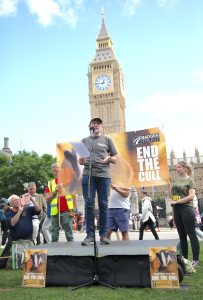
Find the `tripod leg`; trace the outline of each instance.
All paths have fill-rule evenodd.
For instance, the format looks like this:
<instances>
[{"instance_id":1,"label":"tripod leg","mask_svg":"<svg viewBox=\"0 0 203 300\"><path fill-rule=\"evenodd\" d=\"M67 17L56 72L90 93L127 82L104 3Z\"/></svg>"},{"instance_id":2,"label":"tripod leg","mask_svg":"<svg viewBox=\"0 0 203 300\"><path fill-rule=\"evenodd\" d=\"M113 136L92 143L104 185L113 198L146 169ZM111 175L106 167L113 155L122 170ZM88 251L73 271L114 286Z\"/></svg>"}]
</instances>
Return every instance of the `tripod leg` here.
<instances>
[{"instance_id":1,"label":"tripod leg","mask_svg":"<svg viewBox=\"0 0 203 300\"><path fill-rule=\"evenodd\" d=\"M78 286L74 287L70 289L71 291L84 287L94 284L94 280L91 281L83 284L82 284Z\"/></svg>"},{"instance_id":2,"label":"tripod leg","mask_svg":"<svg viewBox=\"0 0 203 300\"><path fill-rule=\"evenodd\" d=\"M94 283L97 284L101 284L110 288L115 289L114 287L106 283L101 281L100 279L99 281L99 276L96 274L95 273L94 279Z\"/></svg>"},{"instance_id":3,"label":"tripod leg","mask_svg":"<svg viewBox=\"0 0 203 300\"><path fill-rule=\"evenodd\" d=\"M103 285L112 289L114 289L116 288L112 286L99 280L99 283Z\"/></svg>"},{"instance_id":4,"label":"tripod leg","mask_svg":"<svg viewBox=\"0 0 203 300\"><path fill-rule=\"evenodd\" d=\"M97 285L100 284L110 288L113 289L114 289L116 288L112 286L99 280L98 275L95 275L93 280L89 282L85 283L70 289L72 291L80 288L89 286L90 285L95 285L93 284Z\"/></svg>"}]
</instances>

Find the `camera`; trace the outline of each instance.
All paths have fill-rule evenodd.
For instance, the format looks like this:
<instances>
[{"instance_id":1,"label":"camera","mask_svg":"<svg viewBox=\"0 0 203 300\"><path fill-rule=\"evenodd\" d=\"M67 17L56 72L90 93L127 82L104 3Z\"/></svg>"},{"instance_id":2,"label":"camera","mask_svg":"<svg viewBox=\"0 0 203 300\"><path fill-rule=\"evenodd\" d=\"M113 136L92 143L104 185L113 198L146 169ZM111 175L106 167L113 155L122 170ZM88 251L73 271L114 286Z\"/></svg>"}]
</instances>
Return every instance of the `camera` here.
<instances>
[{"instance_id":1,"label":"camera","mask_svg":"<svg viewBox=\"0 0 203 300\"><path fill-rule=\"evenodd\" d=\"M4 206L8 205L8 199L4 198L1 198L0 201L0 208L1 210Z\"/></svg>"}]
</instances>

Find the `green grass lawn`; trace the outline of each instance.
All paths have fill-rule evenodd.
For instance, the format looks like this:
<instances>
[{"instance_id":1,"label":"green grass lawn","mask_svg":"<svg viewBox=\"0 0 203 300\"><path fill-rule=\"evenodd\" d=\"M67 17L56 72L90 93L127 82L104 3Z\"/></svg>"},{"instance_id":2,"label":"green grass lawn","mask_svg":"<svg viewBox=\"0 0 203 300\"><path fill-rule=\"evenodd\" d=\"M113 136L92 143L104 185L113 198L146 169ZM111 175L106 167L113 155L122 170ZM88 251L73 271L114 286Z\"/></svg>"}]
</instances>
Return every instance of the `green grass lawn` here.
<instances>
[{"instance_id":1,"label":"green grass lawn","mask_svg":"<svg viewBox=\"0 0 203 300\"><path fill-rule=\"evenodd\" d=\"M195 299L203 299L203 242L201 242L200 263L200 267L197 268L197 272L189 277L185 276L183 281L179 290L162 290L146 288L117 288L113 290L102 285L86 287L71 291L69 287L61 287L35 288L28 288L22 287L22 271L18 270L0 270L0 300L15 299L24 299L29 300L36 299L52 299L56 300L67 299L73 300L88 299L100 300L115 299L121 299L125 300L136 299L142 300L143 299L177 300L182 299L186 300Z\"/></svg>"}]
</instances>

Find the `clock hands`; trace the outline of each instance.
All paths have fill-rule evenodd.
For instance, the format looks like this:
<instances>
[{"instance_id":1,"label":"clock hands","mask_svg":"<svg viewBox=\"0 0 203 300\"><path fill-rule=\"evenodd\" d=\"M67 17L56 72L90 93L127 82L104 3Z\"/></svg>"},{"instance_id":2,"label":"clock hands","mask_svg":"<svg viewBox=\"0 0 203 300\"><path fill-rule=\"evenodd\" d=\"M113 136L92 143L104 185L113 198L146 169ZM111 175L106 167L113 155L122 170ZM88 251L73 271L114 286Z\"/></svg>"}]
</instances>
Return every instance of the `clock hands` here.
<instances>
[{"instance_id":1,"label":"clock hands","mask_svg":"<svg viewBox=\"0 0 203 300\"><path fill-rule=\"evenodd\" d=\"M97 78L95 84L96 82L96 85L97 89L101 90L105 90L108 89L111 83L111 79L106 75L99 75Z\"/></svg>"}]
</instances>

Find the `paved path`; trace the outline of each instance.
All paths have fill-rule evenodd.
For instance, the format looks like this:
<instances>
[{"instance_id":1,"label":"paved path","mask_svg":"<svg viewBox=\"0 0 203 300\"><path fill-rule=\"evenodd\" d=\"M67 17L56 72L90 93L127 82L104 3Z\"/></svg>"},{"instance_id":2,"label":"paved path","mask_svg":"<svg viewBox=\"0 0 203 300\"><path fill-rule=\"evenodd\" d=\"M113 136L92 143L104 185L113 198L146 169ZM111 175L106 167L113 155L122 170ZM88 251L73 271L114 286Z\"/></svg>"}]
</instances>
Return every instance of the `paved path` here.
<instances>
[{"instance_id":1,"label":"paved path","mask_svg":"<svg viewBox=\"0 0 203 300\"><path fill-rule=\"evenodd\" d=\"M159 238L162 239L178 239L178 234L176 229L171 230L168 228L161 228L160 232L158 232ZM86 237L86 233L83 233L78 232L74 233L74 240L77 241L81 241ZM131 231L130 233L129 231L130 239L131 240L138 240L139 238L139 231ZM144 234L144 240L147 240L154 239L153 234L152 235L151 231L145 231ZM59 241L65 242L66 240L65 238L64 231L61 231ZM112 240L116 240L116 234L114 233L112 233L112 237L111 238ZM97 231L96 234L96 240L99 241L99 235Z\"/></svg>"},{"instance_id":2,"label":"paved path","mask_svg":"<svg viewBox=\"0 0 203 300\"><path fill-rule=\"evenodd\" d=\"M177 229L170 230L169 228L161 228L160 232L158 232L159 238L162 239L178 239ZM81 241L86 237L86 233L85 232L83 233L77 232L75 233L74 234L74 240L77 241ZM130 233L129 231L130 239L131 240L138 240L139 238L139 231L131 231ZM147 240L154 239L153 235L152 235L151 231L145 231L144 234L144 240ZM66 242L64 231L60 231L59 243L60 242ZM111 239L114 240L116 240L116 234L114 233L112 233ZM99 241L99 235L97 231L96 234L96 240ZM0 234L0 242L1 244L1 240L2 234Z\"/></svg>"}]
</instances>

